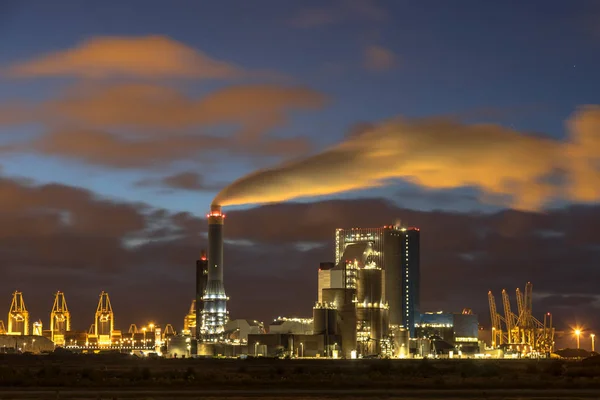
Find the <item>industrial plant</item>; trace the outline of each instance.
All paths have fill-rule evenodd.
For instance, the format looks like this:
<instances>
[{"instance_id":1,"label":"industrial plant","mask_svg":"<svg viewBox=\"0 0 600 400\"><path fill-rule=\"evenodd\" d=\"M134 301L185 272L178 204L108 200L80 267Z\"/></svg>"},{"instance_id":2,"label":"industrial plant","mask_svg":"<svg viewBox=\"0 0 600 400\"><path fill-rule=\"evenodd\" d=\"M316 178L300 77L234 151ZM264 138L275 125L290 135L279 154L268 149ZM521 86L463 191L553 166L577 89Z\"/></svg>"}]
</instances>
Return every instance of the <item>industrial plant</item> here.
<instances>
[{"instance_id":1,"label":"industrial plant","mask_svg":"<svg viewBox=\"0 0 600 400\"><path fill-rule=\"evenodd\" d=\"M513 313L508 292L502 291L503 315L498 312L493 294L488 292L491 320L491 339L486 341L477 316L468 307L458 312L424 311L420 306L420 228L403 226L400 222L377 228L336 229L333 236L335 250L331 261L321 262L315 269L318 289L310 317L279 317L267 325L255 320L230 319L227 304L228 298L225 291L223 242L225 217L220 206L212 204L208 216L208 251L201 250L195 265L195 295L183 319L182 329L177 333L171 324L161 326L152 322L140 328L131 323L127 332L116 329L115 316L108 293L101 292L89 331L73 331L71 317L64 292L56 292L49 317L49 329L44 331L42 321L31 322L22 292L14 292L6 325L0 320L0 344L2 351L29 352L53 351L57 347L82 352L120 351L146 356L153 354L171 357L237 357L264 356L268 357L378 358L548 357L554 348L554 331L551 314L545 314L542 322L532 316L532 284L528 282L523 293L517 288L517 313Z\"/></svg>"}]
</instances>

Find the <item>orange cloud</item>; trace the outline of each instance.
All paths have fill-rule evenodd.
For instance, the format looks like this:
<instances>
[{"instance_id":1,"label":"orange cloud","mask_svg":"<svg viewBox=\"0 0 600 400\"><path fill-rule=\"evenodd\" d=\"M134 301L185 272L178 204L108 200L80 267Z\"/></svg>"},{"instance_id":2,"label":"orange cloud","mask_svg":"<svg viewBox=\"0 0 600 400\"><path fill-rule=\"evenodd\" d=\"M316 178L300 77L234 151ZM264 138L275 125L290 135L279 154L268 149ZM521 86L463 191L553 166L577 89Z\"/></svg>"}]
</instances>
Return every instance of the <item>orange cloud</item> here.
<instances>
[{"instance_id":1,"label":"orange cloud","mask_svg":"<svg viewBox=\"0 0 600 400\"><path fill-rule=\"evenodd\" d=\"M243 85L226 87L211 93L200 99L191 98L170 87L147 84L122 84L109 86L80 86L67 92L64 97L35 106L10 104L0 108L0 122L27 122L24 118L35 121L76 124L88 127L132 127L162 129L177 129L201 125L214 125L223 123L248 124L261 124L269 128L280 124L285 121L287 112L297 109L320 109L326 104L327 99L323 94L306 88L295 86L291 87L272 85Z\"/></svg>"},{"instance_id":2,"label":"orange cloud","mask_svg":"<svg viewBox=\"0 0 600 400\"><path fill-rule=\"evenodd\" d=\"M380 46L373 45L366 48L364 53L365 61L365 67L369 70L377 72L386 71L393 68L397 63L397 58L395 54L390 50L384 47Z\"/></svg>"},{"instance_id":3,"label":"orange cloud","mask_svg":"<svg viewBox=\"0 0 600 400\"><path fill-rule=\"evenodd\" d=\"M222 79L239 77L245 73L239 66L213 59L204 53L164 36L148 36L144 37L98 37L85 41L75 48L50 54L9 67L8 71L9 75L19 77L76 76L92 78L123 77L164 78L176 77L204 79Z\"/></svg>"},{"instance_id":4,"label":"orange cloud","mask_svg":"<svg viewBox=\"0 0 600 400\"><path fill-rule=\"evenodd\" d=\"M168 137L134 138L102 131L86 130L57 130L28 143L14 146L4 151L23 152L32 152L82 161L91 164L121 168L149 167L167 164L175 161L188 160L204 162L225 153L234 155L240 158L247 157L289 157L308 152L311 143L304 139L264 139L251 143L228 138L204 135L172 135Z\"/></svg>"},{"instance_id":5,"label":"orange cloud","mask_svg":"<svg viewBox=\"0 0 600 400\"><path fill-rule=\"evenodd\" d=\"M50 134L26 145L2 147L3 151L32 151L84 160L90 163L123 167L146 166L183 159L194 159L206 149L244 156L290 157L305 154L310 148L310 141L302 138L273 138L266 135L274 128L287 123L287 113L299 109L318 109L328 101L323 94L301 87L284 87L272 85L255 85L233 86L218 90L200 99L190 98L171 88L147 84L125 84L110 86L78 86L61 98L36 105L10 104L0 107L0 123L42 122L52 128ZM208 136L197 130L217 125L231 125L230 133L221 137ZM181 134L185 128L188 135ZM114 130L122 134L109 133Z\"/></svg>"},{"instance_id":6,"label":"orange cloud","mask_svg":"<svg viewBox=\"0 0 600 400\"><path fill-rule=\"evenodd\" d=\"M526 135L494 125L465 125L446 120L395 120L356 132L344 142L321 153L302 160L286 163L274 168L257 171L236 181L219 193L213 202L224 205L286 201L300 197L325 195L385 185L390 179L404 179L428 188L454 188L473 185L481 189L487 201L502 202L515 208L530 210L540 209L549 199L558 198L580 201L598 200L600 196L600 176L598 165L600 154L600 107L581 109L570 121L572 141L564 142ZM571 176L569 188L550 181L557 171L569 171Z\"/></svg>"}]
</instances>

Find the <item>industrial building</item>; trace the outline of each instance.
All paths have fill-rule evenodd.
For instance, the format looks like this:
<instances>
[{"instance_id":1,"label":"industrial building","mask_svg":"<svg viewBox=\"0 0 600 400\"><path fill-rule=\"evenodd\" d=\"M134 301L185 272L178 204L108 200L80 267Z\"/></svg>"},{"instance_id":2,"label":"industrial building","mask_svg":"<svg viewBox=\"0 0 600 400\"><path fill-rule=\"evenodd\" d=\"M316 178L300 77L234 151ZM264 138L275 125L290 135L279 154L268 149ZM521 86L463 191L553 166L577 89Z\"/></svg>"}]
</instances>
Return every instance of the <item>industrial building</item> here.
<instances>
[{"instance_id":1,"label":"industrial building","mask_svg":"<svg viewBox=\"0 0 600 400\"><path fill-rule=\"evenodd\" d=\"M383 289L383 296L389 305L389 321L391 326L408 329L411 335L414 336L414 328L420 314L420 229L413 227L405 228L398 224L375 228L363 228L337 229L335 233L335 260L336 268L342 268L345 272L345 288L354 288L357 270L351 259L347 259L345 253L349 245L358 244L369 244L373 250L369 253L368 263L373 264L382 269Z\"/></svg>"},{"instance_id":2,"label":"industrial building","mask_svg":"<svg viewBox=\"0 0 600 400\"><path fill-rule=\"evenodd\" d=\"M435 312L428 312L421 314L420 320L415 329L417 338L428 339L432 341L433 351L439 354L448 354L449 352L469 354L478 354L482 352L482 346L479 340L479 323L477 315L472 313L470 309L465 309L460 313L450 313L441 311Z\"/></svg>"}]
</instances>

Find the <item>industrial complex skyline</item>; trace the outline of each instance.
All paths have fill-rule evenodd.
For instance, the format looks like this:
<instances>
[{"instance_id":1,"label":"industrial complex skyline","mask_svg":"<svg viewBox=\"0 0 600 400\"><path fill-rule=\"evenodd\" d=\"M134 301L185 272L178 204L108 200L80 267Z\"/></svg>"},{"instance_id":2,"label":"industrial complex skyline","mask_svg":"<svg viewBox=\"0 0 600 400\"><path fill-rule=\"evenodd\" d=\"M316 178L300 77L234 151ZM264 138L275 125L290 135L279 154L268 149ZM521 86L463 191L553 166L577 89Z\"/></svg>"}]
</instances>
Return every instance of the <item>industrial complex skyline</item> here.
<instances>
[{"instance_id":1,"label":"industrial complex skyline","mask_svg":"<svg viewBox=\"0 0 600 400\"><path fill-rule=\"evenodd\" d=\"M459 6L442 1L344 0L308 0L287 5L275 0L256 0L251 7L234 0L203 2L130 1L118 7L102 3L83 8L77 0L65 0L49 6L44 2L3 2L0 6L0 318L4 323L13 291L22 292L33 323L40 318L46 326L56 291L65 292L74 329L88 330L101 292L109 293L119 329L151 322L179 327L192 301L213 301L215 327L220 314L266 322L280 316L309 318L319 290L318 267L323 261L338 266L344 250L334 235L356 228L394 232L394 221L400 220L419 241L418 278L410 271L413 261L404 259L397 271L382 272L390 319L394 325L421 312L472 310L486 326L489 322L488 293L512 292L526 282L534 282L533 309L551 313L557 330L579 327L600 333L597 259L600 254L600 145L600 101L594 85L600 61L597 21L600 10L593 1L466 2ZM199 299L194 290L196 268L207 267L207 282L216 298ZM200 263L203 248L211 255L223 251L223 276ZM209 247L209 237L217 235L221 211L228 215L221 249ZM393 294L388 282L404 285L402 291ZM399 248L414 241L402 233Z\"/></svg>"}]
</instances>

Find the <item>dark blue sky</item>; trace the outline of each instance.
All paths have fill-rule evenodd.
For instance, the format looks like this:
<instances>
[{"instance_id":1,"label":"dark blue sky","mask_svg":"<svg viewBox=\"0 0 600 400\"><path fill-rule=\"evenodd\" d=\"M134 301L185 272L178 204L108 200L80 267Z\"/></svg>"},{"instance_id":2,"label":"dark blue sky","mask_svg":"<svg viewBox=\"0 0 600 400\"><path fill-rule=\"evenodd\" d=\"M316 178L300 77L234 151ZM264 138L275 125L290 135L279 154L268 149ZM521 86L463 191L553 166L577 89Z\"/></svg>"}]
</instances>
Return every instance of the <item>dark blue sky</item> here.
<instances>
[{"instance_id":1,"label":"dark blue sky","mask_svg":"<svg viewBox=\"0 0 600 400\"><path fill-rule=\"evenodd\" d=\"M497 2L465 1L318 1L286 2L261 0L246 3L235 1L129 1L122 4L32 1L28 2L4 2L0 22L0 64L5 67L51 53L67 50L93 37L163 35L207 54L213 58L254 70L268 70L283 74L285 82L309 87L328 96L331 101L321 110L292 112L289 124L277 127L276 134L285 137L302 136L314 142L315 149L338 142L356 122L379 121L400 115L409 117L456 116L466 121L494 122L517 130L538 132L564 139L564 121L578 106L597 102L597 71L600 64L600 34L594 24L600 17L600 7L592 1L515 1ZM73 168L74 163L43 155L28 156L15 154L3 162L6 173L21 175L45 182L54 180L87 187L99 192L132 200L143 199L157 205L195 212L209 203L212 193L157 192L131 184L150 175L149 171L136 168L115 170L86 165ZM68 77L0 80L0 99L51 99L76 80ZM365 48L378 45L393 55L393 65L374 72L365 68ZM195 96L231 83L217 81L171 80L169 84ZM227 182L252 170L256 165L238 162L218 168L213 176L219 182ZM12 126L1 130L9 135L28 135L39 127ZM171 165L152 170L152 175L179 172L178 166ZM244 81L261 82L260 77Z\"/></svg>"},{"instance_id":2,"label":"dark blue sky","mask_svg":"<svg viewBox=\"0 0 600 400\"><path fill-rule=\"evenodd\" d=\"M307 315L316 296L316 266L331 257L334 228L383 225L399 218L422 229L423 308L459 311L466 306L485 313L487 290L513 289L530 280L536 285L536 307L555 312L564 327L582 322L595 327L600 301L597 294L600 211L600 174L596 168L600 149L600 108L578 113L584 105L600 104L600 2L589 0L484 1L480 0L164 1L0 1L0 271L6 279L0 291L3 300L17 285L41 311L52 285L79 299L74 310L82 315L95 308L95 291L110 290L124 324L150 318L171 323L185 312L193 294L180 289L190 281L192 264L206 240L204 215L215 195L227 184L254 171L312 155L346 140L351 143L378 129L357 129L399 117L420 118L428 125L384 134L349 152L329 152L317 162L337 162L333 181L313 159L303 165L313 172L307 180L284 181L276 190L287 195L299 181L338 187L360 176L358 165L370 168L387 185L363 190L330 190L328 196L259 207L228 207L226 273L232 316L264 319L279 315ZM509 194L562 206L542 213L511 210L494 213L468 213L464 211L498 211L499 205L481 194ZM163 293L148 300L148 310L126 308L133 291ZM462 125L441 125L439 117L457 119ZM558 182L552 192L538 181ZM408 143L416 151L403 153L399 148ZM470 130L472 123L494 124ZM41 277L25 282L23 275Z\"/></svg>"}]
</instances>

